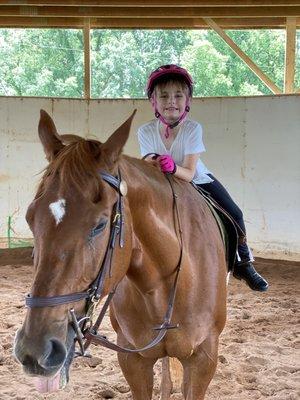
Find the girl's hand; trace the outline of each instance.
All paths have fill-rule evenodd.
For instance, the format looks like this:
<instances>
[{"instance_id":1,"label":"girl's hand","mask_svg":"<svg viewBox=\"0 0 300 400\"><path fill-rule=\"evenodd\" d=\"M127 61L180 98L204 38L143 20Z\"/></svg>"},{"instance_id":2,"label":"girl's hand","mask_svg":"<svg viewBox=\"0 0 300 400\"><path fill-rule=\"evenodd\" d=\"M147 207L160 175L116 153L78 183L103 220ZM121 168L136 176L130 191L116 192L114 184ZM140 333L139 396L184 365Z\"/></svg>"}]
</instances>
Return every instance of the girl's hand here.
<instances>
[{"instance_id":1,"label":"girl's hand","mask_svg":"<svg viewBox=\"0 0 300 400\"><path fill-rule=\"evenodd\" d=\"M160 169L159 166L157 159L159 156L159 154L155 153L149 153L145 155L142 159L143 159L149 163L149 164L153 165L158 168Z\"/></svg>"},{"instance_id":2,"label":"girl's hand","mask_svg":"<svg viewBox=\"0 0 300 400\"><path fill-rule=\"evenodd\" d=\"M175 163L172 157L168 155L162 155L157 158L161 171L164 173L175 174L177 168Z\"/></svg>"}]
</instances>

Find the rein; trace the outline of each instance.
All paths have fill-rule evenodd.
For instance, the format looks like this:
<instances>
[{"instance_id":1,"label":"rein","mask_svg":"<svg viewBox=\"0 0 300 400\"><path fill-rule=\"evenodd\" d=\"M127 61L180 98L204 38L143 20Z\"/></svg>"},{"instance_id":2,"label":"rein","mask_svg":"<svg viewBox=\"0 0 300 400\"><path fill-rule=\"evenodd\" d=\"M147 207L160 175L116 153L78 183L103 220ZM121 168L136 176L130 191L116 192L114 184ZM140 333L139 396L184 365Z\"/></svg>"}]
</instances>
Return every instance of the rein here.
<instances>
[{"instance_id":1,"label":"rein","mask_svg":"<svg viewBox=\"0 0 300 400\"><path fill-rule=\"evenodd\" d=\"M183 251L183 245L182 232L177 202L177 196L175 192L169 176L165 175L170 185L173 199L173 213L174 221L177 222L177 235L180 246L180 256L175 271L175 278L169 296L167 309L162 324L152 329L160 333L149 343L142 348L134 349L122 347L110 341L104 336L99 334L98 330L117 288L117 285L110 291L97 319L93 325L87 328L86 327L87 322L92 322L92 317L103 291L105 279L108 273L111 278L111 268L113 252L116 244L117 237L119 237L119 247L124 248L124 225L125 223L123 197L127 195L127 187L126 182L121 179L120 173L115 177L105 172L99 172L102 179L112 186L119 194L118 199L113 207L113 216L110 234L108 244L102 265L96 278L87 291L62 295L46 297L32 297L29 293L25 298L25 303L28 308L32 308L53 307L80 301L86 299L87 303L86 307L87 311L84 317L78 319L73 308L69 311L71 317L73 328L76 334L75 339L79 342L80 351L77 355L84 356L88 356L86 352L91 343L104 346L118 352L131 353L136 353L147 350L157 345L165 336L169 329L178 328L178 324L172 325L171 321L174 305L179 274L181 266Z\"/></svg>"}]
</instances>

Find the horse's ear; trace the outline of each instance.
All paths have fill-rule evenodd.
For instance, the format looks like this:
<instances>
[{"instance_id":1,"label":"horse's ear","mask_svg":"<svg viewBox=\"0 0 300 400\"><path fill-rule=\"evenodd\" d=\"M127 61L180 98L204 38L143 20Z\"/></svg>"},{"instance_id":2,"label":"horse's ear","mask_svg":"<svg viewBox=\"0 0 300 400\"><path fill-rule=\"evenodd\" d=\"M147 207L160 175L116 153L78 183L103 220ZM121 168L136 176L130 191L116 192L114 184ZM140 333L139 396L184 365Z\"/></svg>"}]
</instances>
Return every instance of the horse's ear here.
<instances>
[{"instance_id":1,"label":"horse's ear","mask_svg":"<svg viewBox=\"0 0 300 400\"><path fill-rule=\"evenodd\" d=\"M52 119L47 112L41 109L40 112L40 119L39 123L38 128L39 137L43 146L46 157L49 162L53 160L56 155L64 146L58 134L54 123Z\"/></svg>"},{"instance_id":2,"label":"horse's ear","mask_svg":"<svg viewBox=\"0 0 300 400\"><path fill-rule=\"evenodd\" d=\"M115 131L101 147L101 153L103 152L108 156L110 163L115 163L121 153L126 142L128 138L132 121L135 114L137 110L135 109L129 118Z\"/></svg>"}]
</instances>

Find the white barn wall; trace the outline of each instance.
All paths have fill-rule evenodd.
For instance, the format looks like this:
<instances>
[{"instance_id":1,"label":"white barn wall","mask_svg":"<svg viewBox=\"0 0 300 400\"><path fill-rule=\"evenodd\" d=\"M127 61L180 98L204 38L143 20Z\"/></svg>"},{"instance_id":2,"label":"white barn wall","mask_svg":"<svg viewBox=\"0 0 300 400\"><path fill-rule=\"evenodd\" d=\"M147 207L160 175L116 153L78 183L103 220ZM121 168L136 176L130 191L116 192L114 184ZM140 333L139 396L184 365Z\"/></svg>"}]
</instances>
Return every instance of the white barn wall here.
<instances>
[{"instance_id":1,"label":"white barn wall","mask_svg":"<svg viewBox=\"0 0 300 400\"><path fill-rule=\"evenodd\" d=\"M247 224L249 243L257 255L272 257L300 259L299 226L299 214L300 184L299 180L300 162L299 152L300 148L300 95L279 96L194 99L192 108L191 117L201 122L203 126L205 144L208 151L202 158L212 172L226 187L243 210ZM137 139L135 133L139 125L152 118L152 112L147 100L91 100L32 98L14 98L0 97L0 222L0 237L6 237L7 217L14 213L14 228L20 237L30 237L31 235L24 218L26 208L33 196L39 177L38 173L46 164L37 132L40 107L44 109L54 118L59 133L75 133L86 137L95 136L103 141L128 117L134 108L138 109L133 125L130 138L124 152L134 156L139 156Z\"/></svg>"}]
</instances>

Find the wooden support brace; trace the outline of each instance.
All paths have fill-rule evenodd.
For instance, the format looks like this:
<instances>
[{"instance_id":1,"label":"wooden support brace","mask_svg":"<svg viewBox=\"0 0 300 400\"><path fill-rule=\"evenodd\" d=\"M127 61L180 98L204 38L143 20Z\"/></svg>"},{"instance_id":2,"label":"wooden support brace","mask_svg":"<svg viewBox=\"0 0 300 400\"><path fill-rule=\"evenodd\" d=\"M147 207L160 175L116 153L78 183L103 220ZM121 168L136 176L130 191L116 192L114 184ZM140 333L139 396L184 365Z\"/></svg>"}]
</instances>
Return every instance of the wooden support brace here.
<instances>
[{"instance_id":1,"label":"wooden support brace","mask_svg":"<svg viewBox=\"0 0 300 400\"><path fill-rule=\"evenodd\" d=\"M266 75L263 72L236 44L215 22L215 21L209 18L203 18L207 25L211 27L231 48L248 66L258 77L273 93L278 94L282 93L282 90Z\"/></svg>"},{"instance_id":2,"label":"wooden support brace","mask_svg":"<svg viewBox=\"0 0 300 400\"><path fill-rule=\"evenodd\" d=\"M84 22L84 98L86 99L90 99L91 97L91 68L90 47L90 20L88 17Z\"/></svg>"},{"instance_id":3,"label":"wooden support brace","mask_svg":"<svg viewBox=\"0 0 300 400\"><path fill-rule=\"evenodd\" d=\"M286 20L286 43L285 62L284 93L294 93L295 64L295 60L296 42L296 18L288 17Z\"/></svg>"}]
</instances>

